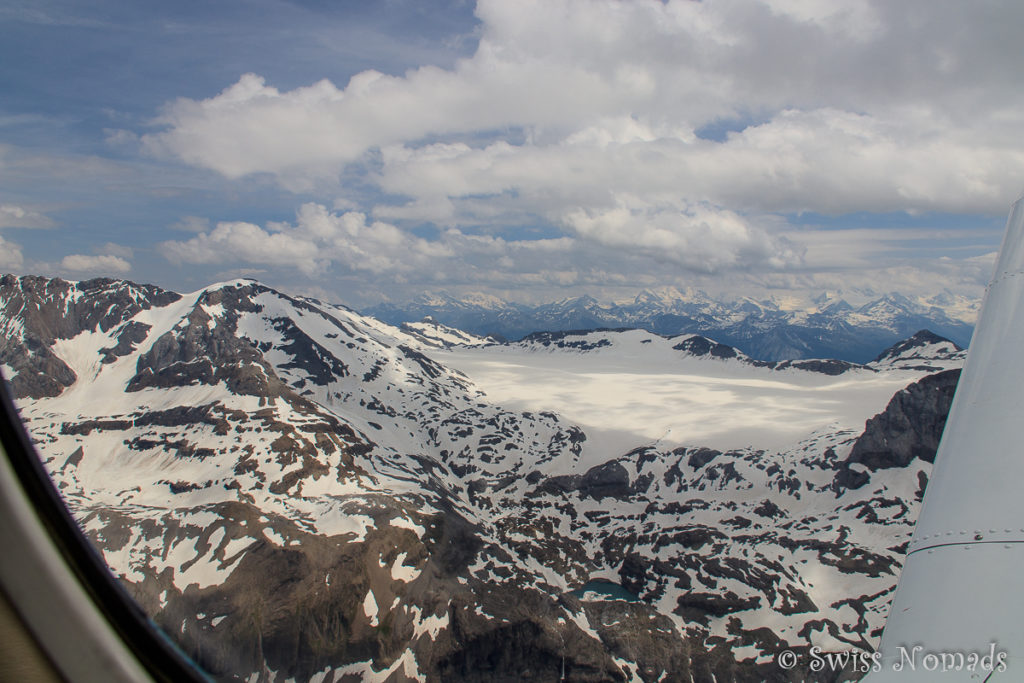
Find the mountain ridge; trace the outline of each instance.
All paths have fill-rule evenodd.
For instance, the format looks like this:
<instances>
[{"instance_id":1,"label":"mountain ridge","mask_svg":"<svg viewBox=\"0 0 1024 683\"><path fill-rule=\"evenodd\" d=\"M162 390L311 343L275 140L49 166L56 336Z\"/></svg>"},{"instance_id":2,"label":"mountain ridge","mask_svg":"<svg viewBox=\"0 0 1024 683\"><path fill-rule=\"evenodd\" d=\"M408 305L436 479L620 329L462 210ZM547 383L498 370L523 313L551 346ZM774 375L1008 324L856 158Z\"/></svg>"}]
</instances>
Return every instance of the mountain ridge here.
<instances>
[{"instance_id":1,"label":"mountain ridge","mask_svg":"<svg viewBox=\"0 0 1024 683\"><path fill-rule=\"evenodd\" d=\"M366 308L364 312L392 324L416 321L428 316L441 323L482 336L516 340L535 332L632 327L670 336L685 333L702 334L738 348L757 360L777 361L824 357L866 364L882 349L922 329L928 328L966 348L973 330L972 310L976 315L976 305L948 294L916 301L897 293L884 294L855 307L835 294L824 293L798 308L791 302L741 297L730 300L716 300L699 290L678 291L672 288L663 292L643 290L631 300L603 304L587 294L535 306L494 299L460 298L444 294L429 294L405 304L380 304Z\"/></svg>"}]
</instances>

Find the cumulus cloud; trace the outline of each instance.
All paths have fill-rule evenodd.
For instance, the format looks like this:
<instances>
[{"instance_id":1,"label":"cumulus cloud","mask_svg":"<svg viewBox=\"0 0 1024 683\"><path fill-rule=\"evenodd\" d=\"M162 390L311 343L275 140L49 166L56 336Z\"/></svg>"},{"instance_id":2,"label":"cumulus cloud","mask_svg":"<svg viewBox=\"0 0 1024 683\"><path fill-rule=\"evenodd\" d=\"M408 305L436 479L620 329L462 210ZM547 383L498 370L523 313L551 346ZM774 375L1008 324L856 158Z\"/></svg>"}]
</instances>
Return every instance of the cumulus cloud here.
<instances>
[{"instance_id":1,"label":"cumulus cloud","mask_svg":"<svg viewBox=\"0 0 1024 683\"><path fill-rule=\"evenodd\" d=\"M174 157L232 178L267 173L292 191L319 191L352 172L367 179L381 193L370 207L338 199L333 214L319 204L304 206L294 225L209 224L189 217L176 227L197 233L192 239L164 243L165 256L183 263L220 263L229 260L294 268L310 276L338 266L348 271L420 276L465 258L467 279L493 254L501 272L519 271L521 279L583 280L605 270L614 252L621 268L656 260L697 273L736 270L805 272L810 259L821 253L810 240L789 240L778 216L803 212L942 212L1002 214L1016 197L1024 174L1024 72L1017 68L1019 42L1011 28L1024 22L1024 5L1006 2L982 11L955 0L850 0L740 0L715 3L684 0L478 0L479 40L476 52L447 68L426 65L397 76L366 70L340 85L327 80L285 91L252 72L208 99L169 102L142 143L151 154ZM542 224L573 246L561 263L523 237L523 229ZM439 239L423 240L402 227L428 222L441 229ZM598 260L589 269L581 255Z\"/></svg>"},{"instance_id":2,"label":"cumulus cloud","mask_svg":"<svg viewBox=\"0 0 1024 683\"><path fill-rule=\"evenodd\" d=\"M126 259L116 255L110 254L85 255L80 254L72 254L64 257L59 264L62 269L73 273L83 273L107 275L122 275L131 271L131 265Z\"/></svg>"},{"instance_id":3,"label":"cumulus cloud","mask_svg":"<svg viewBox=\"0 0 1024 683\"><path fill-rule=\"evenodd\" d=\"M647 254L654 258L672 261L693 270L711 272L739 267L782 267L794 264L800 260L800 253L786 240L771 237L767 232L751 225L736 213L706 205L681 207L648 205L628 197L620 197L614 207L595 210L579 208L566 212L563 220L577 234L611 247Z\"/></svg>"},{"instance_id":4,"label":"cumulus cloud","mask_svg":"<svg viewBox=\"0 0 1024 683\"><path fill-rule=\"evenodd\" d=\"M609 0L549 0L520 3L480 0L476 6L482 33L476 53L449 70L425 66L398 77L366 70L341 87L326 80L284 93L253 73L206 100L177 99L159 119L165 130L144 137L148 148L235 177L253 173L274 173L284 180L336 175L344 165L361 160L368 150L440 137L514 129L528 131L524 162L538 149L632 142L656 158L668 142L691 168L709 163L719 171L702 183L710 193L724 195L739 175L783 186L779 207L797 209L822 203L814 183L800 181L807 175L861 180L846 186L845 197L870 211L881 198L888 208L901 202L878 196L875 184L909 185L904 173L926 171L908 191L905 204L942 210L952 184L936 168L956 168L966 156L966 182L952 186L957 199L1002 210L1011 198L996 172L1024 170L1023 148L1014 132L1022 122L1022 75L1007 67L1017 55L1004 26L1024 17L1011 3L989 14L952 2L881 3L862 0L841 5L813 0L744 0L733 3L696 3L685 0L621 2ZM724 145L693 145L695 131L718 120L752 113L766 124ZM907 158L892 174L881 172L894 157ZM460 177L449 177L446 190L457 195ZM996 170L982 173L978 161L995 161ZM640 152L626 170L643 170Z\"/></svg>"},{"instance_id":5,"label":"cumulus cloud","mask_svg":"<svg viewBox=\"0 0 1024 683\"><path fill-rule=\"evenodd\" d=\"M223 262L232 258L244 262L277 265L294 266L306 273L311 274L321 268L322 263L318 258L318 247L314 242L279 232L270 232L254 224L242 222L220 222L211 232L204 232L185 242L168 241L161 245L162 251L172 262L206 264Z\"/></svg>"},{"instance_id":6,"label":"cumulus cloud","mask_svg":"<svg viewBox=\"0 0 1024 683\"><path fill-rule=\"evenodd\" d=\"M372 220L360 212L331 213L323 205L307 203L298 210L295 224L271 223L264 227L244 222L220 222L212 230L204 231L187 241L166 241L160 249L171 262L202 264L237 262L294 268L307 275L322 273L331 265L339 265L353 271L365 271L376 273L406 271L427 260L446 257L450 254L444 245L413 236L388 223Z\"/></svg>"},{"instance_id":7,"label":"cumulus cloud","mask_svg":"<svg viewBox=\"0 0 1024 683\"><path fill-rule=\"evenodd\" d=\"M432 239L425 239L384 221L374 220L359 212L334 213L321 204L307 203L298 210L294 223L269 223L264 226L239 222L224 222L187 240L167 241L160 245L161 252L170 262L207 265L269 266L297 272L309 277L369 274L388 282L418 282L555 283L579 276L573 265L579 260L596 262L599 256L569 237L511 240L492 235L467 233L455 228L446 229Z\"/></svg>"},{"instance_id":8,"label":"cumulus cloud","mask_svg":"<svg viewBox=\"0 0 1024 683\"><path fill-rule=\"evenodd\" d=\"M382 150L379 182L386 191L411 198L410 208L382 208L383 215L406 216L417 214L437 222L479 222L488 218L474 212L480 196L516 195L508 208L527 213L546 213L580 204L591 206L614 204L615 195L626 193L652 201L675 199L708 203L746 213L813 211L834 214L857 211L934 211L1002 213L1016 196L1024 170L1024 151L1012 152L1000 147L979 145L959 134L942 135L935 129L909 121L890 123L862 114L827 109L807 112L786 110L771 121L732 134L722 142L661 136L632 121L630 137L621 133L628 125L615 121L586 129L572 139L549 145L514 145L501 141L480 148L461 143L439 143L416 148L393 146Z\"/></svg>"}]
</instances>

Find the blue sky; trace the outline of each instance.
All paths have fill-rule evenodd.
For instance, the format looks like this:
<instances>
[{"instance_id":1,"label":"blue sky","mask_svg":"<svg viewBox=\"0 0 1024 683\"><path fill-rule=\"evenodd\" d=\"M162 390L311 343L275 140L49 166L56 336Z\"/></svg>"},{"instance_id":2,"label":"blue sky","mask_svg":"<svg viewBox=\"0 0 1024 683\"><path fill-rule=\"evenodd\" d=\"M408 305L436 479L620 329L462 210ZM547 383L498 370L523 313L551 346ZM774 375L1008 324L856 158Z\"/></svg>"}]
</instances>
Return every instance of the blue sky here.
<instances>
[{"instance_id":1,"label":"blue sky","mask_svg":"<svg viewBox=\"0 0 1024 683\"><path fill-rule=\"evenodd\" d=\"M330 2L68 2L36 0L0 6L0 270L78 278L115 275L183 290L242 275L359 307L386 299L402 301L427 291L482 292L535 302L588 292L604 299L625 296L644 288L701 287L713 293L789 296L840 290L855 298L892 290L927 298L944 292L977 298L988 279L1008 209L1024 185L1024 58L1013 27L1022 25L1024 6L1014 2L771 0L529 0Z\"/></svg>"}]
</instances>

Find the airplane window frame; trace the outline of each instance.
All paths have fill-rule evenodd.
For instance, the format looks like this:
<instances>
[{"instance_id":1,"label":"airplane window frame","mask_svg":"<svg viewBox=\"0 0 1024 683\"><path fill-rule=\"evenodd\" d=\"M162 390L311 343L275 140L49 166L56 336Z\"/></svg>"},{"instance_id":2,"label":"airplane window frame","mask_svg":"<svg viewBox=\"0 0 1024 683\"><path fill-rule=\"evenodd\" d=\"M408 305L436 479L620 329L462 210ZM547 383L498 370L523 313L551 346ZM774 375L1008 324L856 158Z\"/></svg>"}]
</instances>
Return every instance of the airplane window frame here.
<instances>
[{"instance_id":1,"label":"airplane window frame","mask_svg":"<svg viewBox=\"0 0 1024 683\"><path fill-rule=\"evenodd\" d=\"M5 455L0 460L0 541L5 549L0 564L2 590L56 669L69 681L124 681L151 680L161 682L207 683L212 681L173 641L150 620L108 568L100 554L81 531L45 469L13 401L6 380L0 374L0 440Z\"/></svg>"}]
</instances>

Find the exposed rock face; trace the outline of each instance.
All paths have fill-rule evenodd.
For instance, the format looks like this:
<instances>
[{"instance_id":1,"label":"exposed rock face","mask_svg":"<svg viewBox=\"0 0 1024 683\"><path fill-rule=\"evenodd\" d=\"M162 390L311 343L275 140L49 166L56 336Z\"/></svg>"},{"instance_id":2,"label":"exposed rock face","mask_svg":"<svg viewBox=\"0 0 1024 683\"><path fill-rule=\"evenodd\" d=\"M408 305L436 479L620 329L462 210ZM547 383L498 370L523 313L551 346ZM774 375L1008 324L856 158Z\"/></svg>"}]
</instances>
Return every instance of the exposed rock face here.
<instances>
[{"instance_id":1,"label":"exposed rock face","mask_svg":"<svg viewBox=\"0 0 1024 683\"><path fill-rule=\"evenodd\" d=\"M883 412L869 420L862 435L856 441L847 460L849 464L859 463L871 470L906 466L916 458L929 463L933 463L938 446L960 374L960 370L948 370L924 378L896 394Z\"/></svg>"},{"instance_id":2,"label":"exposed rock face","mask_svg":"<svg viewBox=\"0 0 1024 683\"><path fill-rule=\"evenodd\" d=\"M105 354L102 360L105 364L113 362L118 358L132 353L136 350L136 345L146 340L148 333L151 328L147 324L135 321L131 321L122 327L122 330L117 337L117 344L112 347L101 349L101 353Z\"/></svg>"},{"instance_id":3,"label":"exposed rock face","mask_svg":"<svg viewBox=\"0 0 1024 683\"><path fill-rule=\"evenodd\" d=\"M127 350L138 338L143 324L128 321L137 314L154 306L160 307L178 300L180 295L147 285L141 285L103 278L75 283L33 276L17 277L5 274L0 280L4 342L0 350L0 362L11 369L9 380L14 398L32 398L55 397L77 380L75 374L52 349L54 341L70 339L87 330L99 330L105 333L118 328L117 343L108 354L117 356L119 350Z\"/></svg>"},{"instance_id":4,"label":"exposed rock face","mask_svg":"<svg viewBox=\"0 0 1024 683\"><path fill-rule=\"evenodd\" d=\"M235 281L184 296L110 280L75 283L29 278L0 279L4 361L11 369L25 419L55 480L85 530L148 614L219 680L567 681L749 681L830 680L819 672L781 670L771 659L780 649L870 650L876 640L916 513L915 497L927 476L931 439L938 437L956 372L929 376L899 393L863 433L818 433L784 452L640 444L602 462L584 458L591 437L552 413L514 412L494 403L429 353L440 333L409 335L339 307L285 295L251 281ZM663 350L692 362L754 364L732 348L701 337L663 341ZM610 337L565 334L532 339L546 353L602 353L614 347ZM807 371L828 373L846 366L815 360ZM886 477L901 467L915 468L919 477Z\"/></svg>"},{"instance_id":5,"label":"exposed rock face","mask_svg":"<svg viewBox=\"0 0 1024 683\"><path fill-rule=\"evenodd\" d=\"M687 338L675 345L673 349L680 350L696 356L710 355L717 358L734 358L738 355L736 350L729 346L712 341L702 336L696 335Z\"/></svg>"},{"instance_id":6,"label":"exposed rock face","mask_svg":"<svg viewBox=\"0 0 1024 683\"><path fill-rule=\"evenodd\" d=\"M536 345L561 349L571 349L581 351L588 351L603 347L609 346L610 342L606 339L598 339L594 341L589 341L583 338L590 332L600 332L609 331L602 328L591 330L570 330L562 332L537 332L524 337L521 342L527 345ZM612 331L621 331L626 328L621 329Z\"/></svg>"},{"instance_id":7,"label":"exposed rock face","mask_svg":"<svg viewBox=\"0 0 1024 683\"><path fill-rule=\"evenodd\" d=\"M558 494L577 492L584 498L588 497L600 500L606 497L619 498L625 497L632 492L629 475L625 468L619 463L614 461L593 467L582 475L560 475L547 479L541 487L544 492Z\"/></svg>"},{"instance_id":8,"label":"exposed rock face","mask_svg":"<svg viewBox=\"0 0 1024 683\"><path fill-rule=\"evenodd\" d=\"M827 375L839 375L852 369L863 369L865 366L840 360L824 359L814 359L810 360L786 361L773 362L766 365L778 370L780 370L791 367L812 372L815 372Z\"/></svg>"},{"instance_id":9,"label":"exposed rock face","mask_svg":"<svg viewBox=\"0 0 1024 683\"><path fill-rule=\"evenodd\" d=\"M206 307L213 305L209 297L203 297L181 322L155 340L147 351L138 355L135 374L128 383L126 391L134 392L149 388L171 388L176 386L201 384L211 386L223 381L232 393L267 397L280 395L284 387L262 356L259 350L237 336L237 309L226 309L230 312L217 321L207 312Z\"/></svg>"}]
</instances>

